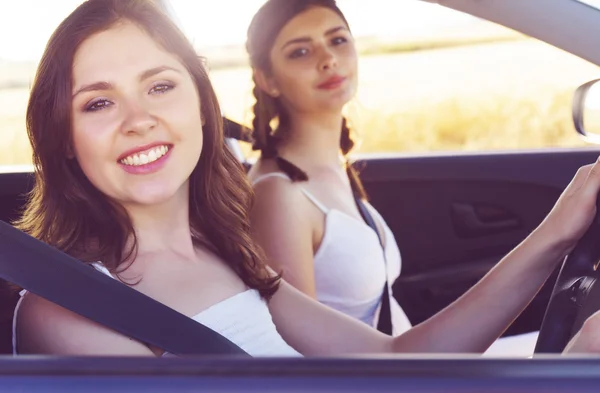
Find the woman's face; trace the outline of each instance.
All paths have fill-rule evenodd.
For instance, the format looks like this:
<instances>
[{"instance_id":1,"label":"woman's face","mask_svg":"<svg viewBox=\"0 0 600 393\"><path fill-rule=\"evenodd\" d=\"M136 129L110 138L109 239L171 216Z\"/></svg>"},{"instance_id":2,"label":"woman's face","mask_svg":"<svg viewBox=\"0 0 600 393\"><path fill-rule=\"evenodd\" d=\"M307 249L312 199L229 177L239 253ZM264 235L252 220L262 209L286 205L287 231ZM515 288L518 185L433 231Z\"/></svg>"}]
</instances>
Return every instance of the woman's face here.
<instances>
[{"instance_id":1,"label":"woman's face","mask_svg":"<svg viewBox=\"0 0 600 393\"><path fill-rule=\"evenodd\" d=\"M312 7L293 18L286 24L277 37L270 53L272 69L268 79L267 93L280 98L289 110L300 112L316 112L326 110L340 110L356 93L358 60L353 38L344 20L333 10L323 7Z\"/></svg>"},{"instance_id":2,"label":"woman's face","mask_svg":"<svg viewBox=\"0 0 600 393\"><path fill-rule=\"evenodd\" d=\"M198 92L194 81L180 60L160 47L149 35L132 23L121 23L84 41L76 52L73 65L72 128L73 153L84 173L94 186L106 195L125 206L159 204L173 198L188 197L189 177L199 160L203 143L202 119Z\"/></svg>"}]
</instances>

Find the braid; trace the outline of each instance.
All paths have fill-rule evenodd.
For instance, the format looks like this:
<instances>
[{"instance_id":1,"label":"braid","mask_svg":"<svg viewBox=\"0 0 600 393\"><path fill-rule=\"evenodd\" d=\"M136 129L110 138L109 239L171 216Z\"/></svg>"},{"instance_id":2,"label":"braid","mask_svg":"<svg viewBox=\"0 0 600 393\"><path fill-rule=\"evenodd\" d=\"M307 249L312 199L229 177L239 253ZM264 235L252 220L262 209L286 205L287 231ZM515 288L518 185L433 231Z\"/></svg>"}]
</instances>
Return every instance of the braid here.
<instances>
[{"instance_id":1,"label":"braid","mask_svg":"<svg viewBox=\"0 0 600 393\"><path fill-rule=\"evenodd\" d=\"M347 119L343 117L342 124L342 128L340 140L340 147L343 154L345 156L351 151L354 146L354 142L351 138L350 134L350 130L347 124Z\"/></svg>"},{"instance_id":2,"label":"braid","mask_svg":"<svg viewBox=\"0 0 600 393\"><path fill-rule=\"evenodd\" d=\"M343 21L345 26L350 29L348 22L334 0L269 0L264 3L252 19L247 31L246 49L253 71L260 71L270 74L272 70L271 51L280 32L296 15L314 6L322 6L336 13ZM290 162L278 156L277 147L283 137L282 132L289 128L289 120L287 114L279 100L272 97L257 87L256 77L253 77L255 87L253 91L256 102L254 107L253 136L254 141L253 150L260 150L263 158L274 159L279 169L285 173L294 181L304 181L308 179L306 173ZM345 154L352 149L353 144L344 121L341 149ZM364 196L358 177L355 173L350 178L356 193ZM269 123L276 118L280 122L274 135ZM349 173L353 172L352 168L348 165Z\"/></svg>"},{"instance_id":3,"label":"braid","mask_svg":"<svg viewBox=\"0 0 600 393\"><path fill-rule=\"evenodd\" d=\"M278 117L281 125L284 118L282 109L276 100L262 91L257 85L254 78L254 87L253 92L256 102L253 108L254 113L252 138L253 140L253 150L260 150L263 158L274 159L279 169L290 177L293 182L298 181L307 181L308 177L306 173L292 163L278 156L277 147L280 137L274 134L270 124L273 119Z\"/></svg>"},{"instance_id":4,"label":"braid","mask_svg":"<svg viewBox=\"0 0 600 393\"><path fill-rule=\"evenodd\" d=\"M253 127L252 137L253 141L253 150L261 150L261 155L265 158L273 158L277 155L274 138L272 134L271 121L275 116L274 110L270 109L275 105L269 105L267 101L272 98L268 96L257 86L256 82L253 91L253 93L256 102L253 108L254 118L252 123Z\"/></svg>"},{"instance_id":5,"label":"braid","mask_svg":"<svg viewBox=\"0 0 600 393\"><path fill-rule=\"evenodd\" d=\"M350 134L350 130L347 124L346 118L343 118L342 125L342 129L340 139L340 148L343 154L346 159L346 169L347 175L349 179L352 190L355 195L364 200L367 200L368 198L363 185L360 179L358 172L354 167L352 163L348 160L346 156L351 150L354 146L354 142L351 138Z\"/></svg>"},{"instance_id":6,"label":"braid","mask_svg":"<svg viewBox=\"0 0 600 393\"><path fill-rule=\"evenodd\" d=\"M289 161L281 157L277 156L275 159L278 167L282 171L287 174L290 179L294 182L299 181L308 181L308 175L298 167Z\"/></svg>"}]
</instances>

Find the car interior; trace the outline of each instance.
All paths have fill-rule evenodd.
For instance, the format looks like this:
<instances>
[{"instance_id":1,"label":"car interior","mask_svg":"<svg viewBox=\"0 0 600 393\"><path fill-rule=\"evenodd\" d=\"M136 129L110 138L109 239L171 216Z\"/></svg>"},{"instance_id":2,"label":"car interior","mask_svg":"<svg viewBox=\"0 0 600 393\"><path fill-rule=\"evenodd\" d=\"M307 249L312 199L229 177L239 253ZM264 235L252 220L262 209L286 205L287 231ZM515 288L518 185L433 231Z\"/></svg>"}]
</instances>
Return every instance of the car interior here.
<instances>
[{"instance_id":1,"label":"car interior","mask_svg":"<svg viewBox=\"0 0 600 393\"><path fill-rule=\"evenodd\" d=\"M0 262L0 381L7 375L5 389L17 388L27 381L32 390L48 388L53 376L87 377L72 379L68 386L74 391L92 391L117 383L136 380L130 391L185 390L191 380L203 381L198 391L234 390L240 387L256 391L283 391L291 389L290 381L303 381L302 389L347 389L351 391L368 391L375 386L382 391L397 391L400 380L415 391L483 391L509 391L529 387L531 391L590 391L597 388L600 366L596 360L543 357L559 353L582 325L584 320L600 308L597 262L600 258L600 218L599 214L589 230L573 251L556 270L529 305L503 335L509 336L541 330L533 359L487 360L465 356L443 356L351 357L347 359L315 359L308 363L290 359L256 359L251 362L233 359L127 359L53 359L49 362L42 357L12 356L12 315L19 296L17 286L2 279L2 266ZM402 254L402 275L393 285L394 295L414 326L426 320L458 298L489 271L496 263L541 223L579 167L596 161L600 148L593 145L584 147L559 147L535 150L413 154L358 154L353 163L359 171L370 201L382 215L393 232ZM493 1L441 0L432 2L509 27L600 66L600 10L576 0ZM0 167L0 220L9 223L16 219L34 183L33 173L20 167ZM248 142L248 129L224 116L226 144L248 170L253 161L246 157L242 145ZM583 117L586 97L592 86L590 82L574 93L572 110L575 127L586 140L595 141L591 131ZM274 375L280 376L288 385L278 384ZM469 376L478 375L477 383ZM106 383L108 376L116 378Z\"/></svg>"}]
</instances>

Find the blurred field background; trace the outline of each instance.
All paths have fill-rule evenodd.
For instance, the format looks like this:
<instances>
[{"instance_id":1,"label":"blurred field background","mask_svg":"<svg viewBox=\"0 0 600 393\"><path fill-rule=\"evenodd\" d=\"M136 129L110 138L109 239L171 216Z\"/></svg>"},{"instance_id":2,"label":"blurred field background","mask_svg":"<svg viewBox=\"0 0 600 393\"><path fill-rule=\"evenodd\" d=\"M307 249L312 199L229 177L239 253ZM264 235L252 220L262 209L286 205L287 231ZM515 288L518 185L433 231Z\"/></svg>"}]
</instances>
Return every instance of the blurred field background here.
<instances>
[{"instance_id":1,"label":"blurred field background","mask_svg":"<svg viewBox=\"0 0 600 393\"><path fill-rule=\"evenodd\" d=\"M418 153L432 151L460 151L526 149L585 146L584 142L576 135L571 119L571 101L574 90L581 84L600 75L598 67L567 53L535 40L522 37L511 39L504 38L492 41L378 54L363 55L360 62L359 89L356 99L348 105L347 111L358 144L357 153ZM253 99L250 69L243 67L212 71L212 77L226 115L247 125L251 124Z\"/></svg>"},{"instance_id":2,"label":"blurred field background","mask_svg":"<svg viewBox=\"0 0 600 393\"><path fill-rule=\"evenodd\" d=\"M576 136L571 119L571 96L577 86L600 75L598 67L553 47L502 28L495 27L479 34L469 32L411 41L391 42L365 39L357 42L361 53L358 96L346 109L358 142L357 153L411 153L415 152L497 150L584 146L584 142ZM29 89L36 64L7 62L0 59L0 165L30 164L30 150L25 130L24 118ZM245 124L251 124L252 91L251 76L242 51L238 47L205 51L211 70L211 76L226 116Z\"/></svg>"}]
</instances>

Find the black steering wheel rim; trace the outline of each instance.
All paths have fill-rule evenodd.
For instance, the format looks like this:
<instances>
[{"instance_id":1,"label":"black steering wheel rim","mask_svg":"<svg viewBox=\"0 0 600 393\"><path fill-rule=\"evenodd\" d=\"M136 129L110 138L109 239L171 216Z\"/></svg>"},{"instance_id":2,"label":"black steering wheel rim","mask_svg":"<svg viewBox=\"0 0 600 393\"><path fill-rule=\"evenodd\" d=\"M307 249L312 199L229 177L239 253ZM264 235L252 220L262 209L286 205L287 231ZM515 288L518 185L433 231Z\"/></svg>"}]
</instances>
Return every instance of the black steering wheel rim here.
<instances>
[{"instance_id":1,"label":"black steering wheel rim","mask_svg":"<svg viewBox=\"0 0 600 393\"><path fill-rule=\"evenodd\" d=\"M587 318L600 309L600 285L595 285L599 277L598 263L600 262L600 214L597 214L587 231L570 254L564 259L544 316L534 353L561 353L571 339L579 330ZM600 213L600 198L596 205Z\"/></svg>"}]
</instances>

